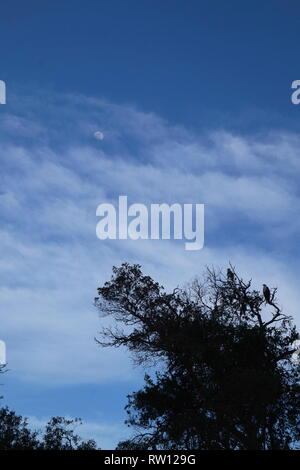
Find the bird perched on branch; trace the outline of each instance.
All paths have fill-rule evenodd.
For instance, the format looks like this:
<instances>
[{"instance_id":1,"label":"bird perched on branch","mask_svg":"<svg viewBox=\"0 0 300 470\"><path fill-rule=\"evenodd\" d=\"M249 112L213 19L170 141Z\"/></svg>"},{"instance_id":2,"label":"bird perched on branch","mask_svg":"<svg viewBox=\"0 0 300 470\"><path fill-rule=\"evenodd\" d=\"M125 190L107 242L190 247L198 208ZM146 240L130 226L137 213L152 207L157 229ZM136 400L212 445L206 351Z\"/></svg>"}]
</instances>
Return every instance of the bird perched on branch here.
<instances>
[{"instance_id":1,"label":"bird perched on branch","mask_svg":"<svg viewBox=\"0 0 300 470\"><path fill-rule=\"evenodd\" d=\"M229 281L233 281L234 279L234 275L233 271L229 268L227 270L227 278Z\"/></svg>"},{"instance_id":2,"label":"bird perched on branch","mask_svg":"<svg viewBox=\"0 0 300 470\"><path fill-rule=\"evenodd\" d=\"M266 303L271 303L271 294L270 290L266 284L263 284L263 293Z\"/></svg>"}]
</instances>

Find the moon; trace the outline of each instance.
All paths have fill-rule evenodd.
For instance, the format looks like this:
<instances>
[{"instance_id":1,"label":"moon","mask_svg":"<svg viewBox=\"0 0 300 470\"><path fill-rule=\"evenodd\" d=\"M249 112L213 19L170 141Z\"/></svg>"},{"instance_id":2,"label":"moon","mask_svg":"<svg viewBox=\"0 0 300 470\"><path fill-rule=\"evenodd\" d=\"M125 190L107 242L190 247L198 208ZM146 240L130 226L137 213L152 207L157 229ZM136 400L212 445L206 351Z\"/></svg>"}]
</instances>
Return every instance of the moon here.
<instances>
[{"instance_id":1,"label":"moon","mask_svg":"<svg viewBox=\"0 0 300 470\"><path fill-rule=\"evenodd\" d=\"M96 131L94 134L95 139L98 140L102 141L104 139L104 135L103 132L100 131Z\"/></svg>"}]
</instances>

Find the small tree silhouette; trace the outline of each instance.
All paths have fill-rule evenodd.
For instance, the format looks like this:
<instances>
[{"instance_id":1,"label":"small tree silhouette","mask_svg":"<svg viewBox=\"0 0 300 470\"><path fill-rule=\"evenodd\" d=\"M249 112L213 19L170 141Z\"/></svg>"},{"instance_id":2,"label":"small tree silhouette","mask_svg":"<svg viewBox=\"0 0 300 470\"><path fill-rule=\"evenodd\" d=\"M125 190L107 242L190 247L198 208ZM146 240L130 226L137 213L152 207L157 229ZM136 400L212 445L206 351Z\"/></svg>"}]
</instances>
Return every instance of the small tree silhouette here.
<instances>
[{"instance_id":1,"label":"small tree silhouette","mask_svg":"<svg viewBox=\"0 0 300 470\"><path fill-rule=\"evenodd\" d=\"M92 440L84 441L74 432L74 427L81 423L81 419L68 419L61 417L54 417L49 420L45 427L44 432L33 430L29 427L28 419L16 414L14 411L6 407L0 408L0 450L96 450L96 442Z\"/></svg>"}]
</instances>

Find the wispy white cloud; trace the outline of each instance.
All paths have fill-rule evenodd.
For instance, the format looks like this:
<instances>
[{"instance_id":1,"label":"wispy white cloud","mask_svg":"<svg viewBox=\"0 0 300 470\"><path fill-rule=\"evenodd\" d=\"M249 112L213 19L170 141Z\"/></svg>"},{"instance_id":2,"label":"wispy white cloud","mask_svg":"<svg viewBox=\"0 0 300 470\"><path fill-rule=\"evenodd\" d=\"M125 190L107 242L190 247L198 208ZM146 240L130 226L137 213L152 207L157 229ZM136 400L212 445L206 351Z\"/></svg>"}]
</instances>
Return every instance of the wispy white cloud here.
<instances>
[{"instance_id":1,"label":"wispy white cloud","mask_svg":"<svg viewBox=\"0 0 300 470\"><path fill-rule=\"evenodd\" d=\"M299 231L299 137L289 133L279 133L260 136L240 136L219 130L197 135L180 126L171 126L159 117L127 106L121 106L82 96L54 96L46 93L39 98L21 100L15 115L2 116L0 153L2 169L0 208L2 220L0 235L1 252L0 269L2 282L0 290L1 336L7 341L9 365L21 379L52 384L93 383L105 380L128 380L134 377L128 357L119 351L99 350L93 340L101 326L92 304L97 286L109 278L112 265L127 261L141 263L146 271L170 287L182 283L201 271L206 264L226 265L230 259L245 276L253 277L259 285L262 281L279 286L283 304L294 314L299 303L297 291L298 269L288 247L297 247ZM167 241L99 241L95 234L97 204L107 201L116 201L119 194L127 194L130 202L190 202L206 204L206 237L204 250L196 253L185 252L183 244ZM104 141L96 141L93 133L100 128L105 134Z\"/></svg>"}]
</instances>

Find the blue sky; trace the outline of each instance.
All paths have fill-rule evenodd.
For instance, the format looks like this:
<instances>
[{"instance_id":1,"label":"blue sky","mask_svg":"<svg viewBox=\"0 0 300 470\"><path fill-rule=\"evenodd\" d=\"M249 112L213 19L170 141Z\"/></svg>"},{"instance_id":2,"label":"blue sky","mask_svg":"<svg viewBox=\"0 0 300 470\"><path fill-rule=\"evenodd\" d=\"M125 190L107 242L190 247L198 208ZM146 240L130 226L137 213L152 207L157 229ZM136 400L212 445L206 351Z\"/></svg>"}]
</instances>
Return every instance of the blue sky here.
<instances>
[{"instance_id":1,"label":"blue sky","mask_svg":"<svg viewBox=\"0 0 300 470\"><path fill-rule=\"evenodd\" d=\"M291 103L291 82L299 78L299 6L296 1L171 1L58 1L12 1L1 7L0 23L1 55L0 78L7 84L7 105L0 105L0 156L1 160L0 199L0 278L1 339L6 341L10 372L2 378L4 402L27 416L39 427L50 415L80 416L86 421L81 433L89 437L96 436L103 448L113 446L129 432L124 425L126 395L136 389L142 381L143 370L135 369L124 351L97 348L94 339L102 325L92 304L97 287L110 277L112 265L127 261L140 263L145 271L170 288L188 281L208 264L224 266L231 260L245 277L251 277L259 289L263 281L272 286L278 285L281 305L299 322L299 245L300 107ZM198 252L185 252L183 245L169 241L99 241L95 234L97 204L116 201L119 194L127 194L131 202L204 203L206 208L205 248ZM95 131L104 132L104 141L94 139Z\"/></svg>"}]
</instances>

